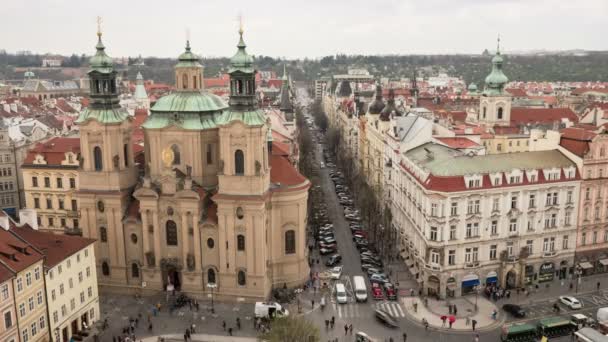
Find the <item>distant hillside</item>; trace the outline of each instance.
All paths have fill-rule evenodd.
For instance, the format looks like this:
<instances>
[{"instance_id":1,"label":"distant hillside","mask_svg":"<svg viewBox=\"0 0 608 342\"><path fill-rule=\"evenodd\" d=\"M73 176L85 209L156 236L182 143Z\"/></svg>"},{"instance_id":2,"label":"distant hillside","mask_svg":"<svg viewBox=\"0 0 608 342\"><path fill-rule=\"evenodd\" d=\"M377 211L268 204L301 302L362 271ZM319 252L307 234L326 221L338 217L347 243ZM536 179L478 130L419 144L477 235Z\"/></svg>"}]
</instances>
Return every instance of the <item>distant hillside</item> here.
<instances>
[{"instance_id":1,"label":"distant hillside","mask_svg":"<svg viewBox=\"0 0 608 342\"><path fill-rule=\"evenodd\" d=\"M491 54L482 55L435 55L351 56L343 55L329 56L319 59L282 60L266 56L257 56L256 65L259 70L274 70L280 76L285 62L290 75L297 80L312 80L322 76L346 73L349 68L366 68L372 75L388 77L395 79L411 76L415 67L424 76L431 76L443 71L453 76L460 76L468 83L472 81L480 85L491 68ZM523 55L506 55L504 70L510 80L530 81L534 80L559 81L608 81L608 52L588 52L580 53L559 53L539 52ZM165 58L146 58L144 67L131 65L128 69L128 77L133 78L139 69L146 78L161 82L173 83L173 67L177 60ZM36 67L40 65L41 55L13 55L0 52L0 78L18 78L23 75L14 72L14 67ZM227 70L229 58L205 58L201 60L205 68L205 77L214 77ZM66 57L73 67L86 66L86 58L75 56ZM131 64L136 60L129 58Z\"/></svg>"}]
</instances>

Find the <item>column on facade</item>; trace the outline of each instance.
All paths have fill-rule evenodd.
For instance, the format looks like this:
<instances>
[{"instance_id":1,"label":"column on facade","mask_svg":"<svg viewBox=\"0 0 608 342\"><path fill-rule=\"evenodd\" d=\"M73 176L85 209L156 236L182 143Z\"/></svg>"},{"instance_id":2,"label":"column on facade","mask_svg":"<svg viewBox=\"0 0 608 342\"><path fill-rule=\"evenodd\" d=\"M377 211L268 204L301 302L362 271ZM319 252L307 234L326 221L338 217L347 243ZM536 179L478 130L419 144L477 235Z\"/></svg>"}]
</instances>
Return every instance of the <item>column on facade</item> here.
<instances>
[{"instance_id":1,"label":"column on facade","mask_svg":"<svg viewBox=\"0 0 608 342\"><path fill-rule=\"evenodd\" d=\"M82 226L82 233L84 237L88 237L93 238L92 231L93 229L94 231L94 227L92 227L89 221L88 209L82 209L80 210L81 216L81 222L85 223L83 228Z\"/></svg>"},{"instance_id":2,"label":"column on facade","mask_svg":"<svg viewBox=\"0 0 608 342\"><path fill-rule=\"evenodd\" d=\"M108 236L108 241L112 243L116 243L116 246L124 246L119 244L118 243L117 235L115 228L115 223L111 214L112 208L108 208L106 216L106 223L107 227L106 231ZM118 250L120 247L116 248L111 248L109 253L110 257L111 265L118 265Z\"/></svg>"},{"instance_id":3,"label":"column on facade","mask_svg":"<svg viewBox=\"0 0 608 342\"><path fill-rule=\"evenodd\" d=\"M182 242L181 246L182 258L182 265L184 265L184 267L187 267L187 260L189 248L188 239L188 225L186 213L184 210L181 214L181 228Z\"/></svg>"},{"instance_id":4,"label":"column on facade","mask_svg":"<svg viewBox=\"0 0 608 342\"><path fill-rule=\"evenodd\" d=\"M112 207L111 214L111 221L115 225L114 229L116 232L116 240L118 246L125 246L124 241L124 231L120 216L118 218L116 214L117 210ZM118 265L125 266L126 264L125 248L116 248L117 252L116 258L117 256Z\"/></svg>"},{"instance_id":5,"label":"column on facade","mask_svg":"<svg viewBox=\"0 0 608 342\"><path fill-rule=\"evenodd\" d=\"M202 269L201 250L201 244L200 229L198 224L199 220L199 217L197 213L196 213L192 215L192 222L194 234L193 233L194 238L194 242L193 247L194 245L195 265L195 269L199 269L198 270Z\"/></svg>"},{"instance_id":6,"label":"column on facade","mask_svg":"<svg viewBox=\"0 0 608 342\"><path fill-rule=\"evenodd\" d=\"M224 229L218 229L219 257L219 272L225 274L227 270L227 251L224 245L227 240L226 231L227 221L227 217L223 211L221 215L218 219L218 227L224 227Z\"/></svg>"},{"instance_id":7,"label":"column on facade","mask_svg":"<svg viewBox=\"0 0 608 342\"><path fill-rule=\"evenodd\" d=\"M155 265L160 267L161 250L160 229L158 216L158 212L156 210L152 210L153 219L154 231L154 245Z\"/></svg>"},{"instance_id":8,"label":"column on facade","mask_svg":"<svg viewBox=\"0 0 608 342\"><path fill-rule=\"evenodd\" d=\"M148 210L144 210L141 214L142 224L142 233L143 247L144 259L146 258L146 254L150 251L149 239L148 220Z\"/></svg>"}]
</instances>

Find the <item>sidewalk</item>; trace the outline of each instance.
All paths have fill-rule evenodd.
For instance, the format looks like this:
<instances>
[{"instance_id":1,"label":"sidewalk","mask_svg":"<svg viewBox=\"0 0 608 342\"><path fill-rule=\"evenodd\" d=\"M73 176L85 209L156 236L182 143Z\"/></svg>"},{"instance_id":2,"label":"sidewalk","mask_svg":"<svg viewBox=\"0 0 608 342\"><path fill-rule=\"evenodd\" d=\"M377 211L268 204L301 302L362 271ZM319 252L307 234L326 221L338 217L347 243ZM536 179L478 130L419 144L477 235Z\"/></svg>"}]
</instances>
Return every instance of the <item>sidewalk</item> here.
<instances>
[{"instance_id":1,"label":"sidewalk","mask_svg":"<svg viewBox=\"0 0 608 342\"><path fill-rule=\"evenodd\" d=\"M192 341L201 342L252 342L257 341L257 338L242 337L226 336L213 335L201 334L192 334L191 337ZM147 342L158 342L160 338L164 338L164 342L183 342L184 338L183 335L171 334L173 335L165 335L149 337L143 339L140 341Z\"/></svg>"},{"instance_id":2,"label":"sidewalk","mask_svg":"<svg viewBox=\"0 0 608 342\"><path fill-rule=\"evenodd\" d=\"M402 304L405 306L407 317L422 326L422 319L424 318L428 321L430 328L435 330L468 332L472 332L472 325L467 323L466 317L477 322L475 331L483 331L492 330L504 323L505 315L500 313L494 304L481 296L477 298L477 310L474 309L474 302L470 303L470 298L463 297L450 300L450 304L455 304L457 307L457 317L450 330L447 320L444 327L441 318L442 315L449 316L448 307L446 301L442 300L428 299L428 307L425 307L419 297L409 297L401 298ZM498 313L498 320L493 320L490 315L495 309ZM417 311L414 312L413 304L417 302Z\"/></svg>"}]
</instances>

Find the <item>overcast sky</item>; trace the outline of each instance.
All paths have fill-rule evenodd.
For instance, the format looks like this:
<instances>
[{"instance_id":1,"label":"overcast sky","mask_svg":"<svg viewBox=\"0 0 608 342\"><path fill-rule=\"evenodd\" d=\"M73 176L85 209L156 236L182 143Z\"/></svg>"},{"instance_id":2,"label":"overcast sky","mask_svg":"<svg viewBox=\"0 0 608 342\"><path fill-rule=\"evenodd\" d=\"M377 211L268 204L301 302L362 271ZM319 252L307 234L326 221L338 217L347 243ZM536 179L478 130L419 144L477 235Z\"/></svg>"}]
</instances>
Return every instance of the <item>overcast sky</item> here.
<instances>
[{"instance_id":1,"label":"overcast sky","mask_svg":"<svg viewBox=\"0 0 608 342\"><path fill-rule=\"evenodd\" d=\"M96 41L96 16L103 17L104 42L110 55L114 57L143 55L148 56L175 57L183 50L186 32L189 28L193 51L204 56L232 56L237 42L238 14L242 13L248 50L251 54L279 57L318 57L337 53L362 54L480 53L484 48L495 49L497 34L501 36L503 50L562 50L573 49L606 50L608 0L298 0L66 0L1 0L0 5L0 48L12 52L26 49L36 53L93 54Z\"/></svg>"}]
</instances>

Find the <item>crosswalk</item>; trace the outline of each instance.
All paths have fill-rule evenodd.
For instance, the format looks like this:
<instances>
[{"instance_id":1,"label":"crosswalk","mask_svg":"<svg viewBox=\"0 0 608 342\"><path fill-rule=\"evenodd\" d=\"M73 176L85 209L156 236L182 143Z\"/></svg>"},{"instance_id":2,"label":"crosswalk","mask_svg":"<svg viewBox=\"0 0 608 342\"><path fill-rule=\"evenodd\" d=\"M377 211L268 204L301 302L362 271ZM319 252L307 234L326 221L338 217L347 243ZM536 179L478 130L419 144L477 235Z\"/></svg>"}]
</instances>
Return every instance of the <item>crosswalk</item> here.
<instances>
[{"instance_id":1,"label":"crosswalk","mask_svg":"<svg viewBox=\"0 0 608 342\"><path fill-rule=\"evenodd\" d=\"M369 317L371 313L366 304L358 303L352 302L354 303L342 304L332 303L333 310L334 310L339 318L346 318ZM383 302L377 302L372 304L371 306L374 310L376 309L380 309L384 310L389 313L396 318L405 317L405 313L404 309L400 303L394 302L385 301Z\"/></svg>"}]
</instances>

